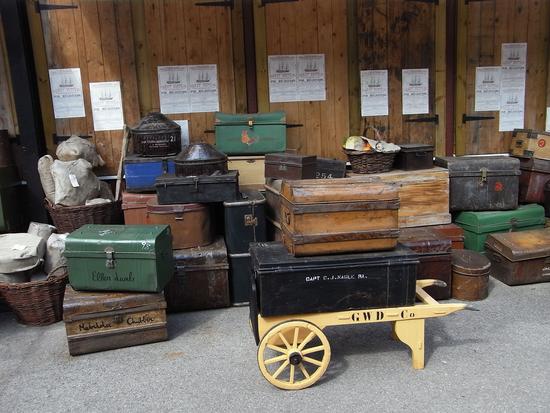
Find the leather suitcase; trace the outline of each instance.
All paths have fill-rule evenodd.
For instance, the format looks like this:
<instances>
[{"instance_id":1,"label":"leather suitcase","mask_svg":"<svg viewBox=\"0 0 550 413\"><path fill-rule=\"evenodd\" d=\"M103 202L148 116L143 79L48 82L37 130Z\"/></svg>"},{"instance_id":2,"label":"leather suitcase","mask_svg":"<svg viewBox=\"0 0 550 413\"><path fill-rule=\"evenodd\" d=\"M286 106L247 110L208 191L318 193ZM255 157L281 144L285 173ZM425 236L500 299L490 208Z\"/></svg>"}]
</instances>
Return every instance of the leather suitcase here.
<instances>
[{"instance_id":1,"label":"leather suitcase","mask_svg":"<svg viewBox=\"0 0 550 413\"><path fill-rule=\"evenodd\" d=\"M464 230L458 225L451 223L451 224L439 225L424 227L441 237L446 239L450 239L452 243L452 249L464 249Z\"/></svg>"},{"instance_id":2,"label":"leather suitcase","mask_svg":"<svg viewBox=\"0 0 550 413\"><path fill-rule=\"evenodd\" d=\"M215 242L207 246L187 249L175 250L174 255L176 266L175 274L164 290L169 312L199 310L226 307L230 304L228 271L229 267L226 247L223 237L219 237Z\"/></svg>"},{"instance_id":3,"label":"leather suitcase","mask_svg":"<svg viewBox=\"0 0 550 413\"><path fill-rule=\"evenodd\" d=\"M519 203L544 203L544 188L547 182L550 182L550 160L540 159L532 157L534 158L524 158L520 159L520 166L521 174L519 184Z\"/></svg>"},{"instance_id":4,"label":"leather suitcase","mask_svg":"<svg viewBox=\"0 0 550 413\"><path fill-rule=\"evenodd\" d=\"M450 180L450 198L449 207L450 211L499 211L516 209L518 205L519 179L520 172L518 159L506 156L461 156L457 157L444 157L435 159L436 165L448 168Z\"/></svg>"},{"instance_id":5,"label":"leather suitcase","mask_svg":"<svg viewBox=\"0 0 550 413\"><path fill-rule=\"evenodd\" d=\"M77 355L167 340L166 315L166 303L162 294L136 293L77 292L67 285L63 305L63 317L65 325L70 355Z\"/></svg>"},{"instance_id":6,"label":"leather suitcase","mask_svg":"<svg viewBox=\"0 0 550 413\"><path fill-rule=\"evenodd\" d=\"M550 229L546 228L545 229L517 232L492 234L487 237L486 246L486 253L492 264L492 270L491 275L501 281L508 285L512 285L525 284L550 281Z\"/></svg>"},{"instance_id":7,"label":"leather suitcase","mask_svg":"<svg viewBox=\"0 0 550 413\"><path fill-rule=\"evenodd\" d=\"M433 298L440 300L451 298L451 257L452 241L447 238L443 238L434 232L430 231L429 227L418 227L416 228L407 228L400 230L399 243L409 248L418 254L419 264L417 271L417 279L437 279L445 282L448 286L444 287L431 286L425 289Z\"/></svg>"},{"instance_id":8,"label":"leather suitcase","mask_svg":"<svg viewBox=\"0 0 550 413\"><path fill-rule=\"evenodd\" d=\"M418 263L415 253L401 245L392 251L352 254L331 255L312 257L293 257L280 242L252 244L250 250L253 270L252 281L252 289L254 296L250 302L256 301L257 305L251 305L251 311L258 309L263 317L272 316L339 311L356 309L394 307L412 305L415 301L416 270Z\"/></svg>"},{"instance_id":9,"label":"leather suitcase","mask_svg":"<svg viewBox=\"0 0 550 413\"><path fill-rule=\"evenodd\" d=\"M449 170L438 167L429 169L419 170L413 172L409 171L395 170L388 172L369 175L373 179L378 179L385 183L395 184L399 191L400 206L399 211L399 228L418 227L451 223L451 215L449 211ZM350 176L354 179L361 179L361 175L351 173Z\"/></svg>"},{"instance_id":10,"label":"leather suitcase","mask_svg":"<svg viewBox=\"0 0 550 413\"><path fill-rule=\"evenodd\" d=\"M369 182L351 182L347 180L313 180L313 185L303 181L283 181L281 188L281 227L283 235L283 242L289 251L296 256L319 255L352 252L387 250L396 247L398 233L398 217L399 199L397 189L391 185Z\"/></svg>"}]
</instances>

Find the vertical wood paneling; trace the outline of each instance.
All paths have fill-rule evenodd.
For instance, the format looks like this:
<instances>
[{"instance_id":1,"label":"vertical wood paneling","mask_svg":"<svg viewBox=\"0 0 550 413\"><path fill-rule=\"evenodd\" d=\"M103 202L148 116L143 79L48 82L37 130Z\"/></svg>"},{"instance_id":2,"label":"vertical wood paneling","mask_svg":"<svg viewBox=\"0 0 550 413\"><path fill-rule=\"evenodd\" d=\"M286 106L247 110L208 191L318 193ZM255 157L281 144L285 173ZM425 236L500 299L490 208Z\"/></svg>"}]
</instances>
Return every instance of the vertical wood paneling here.
<instances>
[{"instance_id":1,"label":"vertical wood paneling","mask_svg":"<svg viewBox=\"0 0 550 413\"><path fill-rule=\"evenodd\" d=\"M9 135L14 136L18 133L17 128L17 118L13 98L9 66L8 58L5 44L5 40L2 23L0 18L0 129L7 130Z\"/></svg>"},{"instance_id":2,"label":"vertical wood paneling","mask_svg":"<svg viewBox=\"0 0 550 413\"><path fill-rule=\"evenodd\" d=\"M342 158L341 143L343 138L349 134L349 107L347 37L347 12L346 3L340 0L303 0L299 2L272 4L265 7L265 16L266 56L282 54L325 54L326 90L326 100L322 101L269 104L269 110L285 110L288 123L301 123L304 127L287 129L287 146L302 153L309 153L325 156Z\"/></svg>"}]
</instances>

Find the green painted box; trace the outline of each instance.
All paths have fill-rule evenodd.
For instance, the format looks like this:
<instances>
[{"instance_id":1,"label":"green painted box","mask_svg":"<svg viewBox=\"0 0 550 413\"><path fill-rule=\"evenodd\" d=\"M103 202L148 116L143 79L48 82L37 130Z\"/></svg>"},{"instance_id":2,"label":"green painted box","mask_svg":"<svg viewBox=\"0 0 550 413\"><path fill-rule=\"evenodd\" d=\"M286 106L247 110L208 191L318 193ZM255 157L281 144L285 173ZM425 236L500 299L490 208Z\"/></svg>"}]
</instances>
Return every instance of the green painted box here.
<instances>
[{"instance_id":1,"label":"green painted box","mask_svg":"<svg viewBox=\"0 0 550 413\"><path fill-rule=\"evenodd\" d=\"M221 151L229 155L257 154L259 155L274 152L284 152L286 149L286 116L284 112L280 111L278 112L252 114L238 114L216 113L215 118L215 132L216 148Z\"/></svg>"},{"instance_id":2,"label":"green painted box","mask_svg":"<svg viewBox=\"0 0 550 413\"><path fill-rule=\"evenodd\" d=\"M67 237L64 254L68 261L69 281L72 287L77 290L131 291L148 292L161 292L174 273L174 267L172 249L172 237L169 225L94 225L88 224L73 232Z\"/></svg>"},{"instance_id":3,"label":"green painted box","mask_svg":"<svg viewBox=\"0 0 550 413\"><path fill-rule=\"evenodd\" d=\"M515 231L520 231L543 228L545 223L544 209L541 205L535 204L530 204L526 205L521 205L517 210L471 212L473 211L462 212L457 215L454 222L464 229L464 248L480 252L484 252L484 246L487 236L492 233Z\"/></svg>"}]
</instances>

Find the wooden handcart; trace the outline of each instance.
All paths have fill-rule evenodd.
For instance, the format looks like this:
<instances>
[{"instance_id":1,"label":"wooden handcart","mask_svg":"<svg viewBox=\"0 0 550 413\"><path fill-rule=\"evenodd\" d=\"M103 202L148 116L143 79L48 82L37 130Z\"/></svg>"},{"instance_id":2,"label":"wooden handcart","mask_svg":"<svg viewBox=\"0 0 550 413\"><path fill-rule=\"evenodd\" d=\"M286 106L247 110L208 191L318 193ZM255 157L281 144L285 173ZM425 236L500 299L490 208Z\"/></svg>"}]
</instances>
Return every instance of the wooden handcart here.
<instances>
[{"instance_id":1,"label":"wooden handcart","mask_svg":"<svg viewBox=\"0 0 550 413\"><path fill-rule=\"evenodd\" d=\"M412 364L414 369L422 369L424 365L424 331L426 318L441 317L466 308L466 304L453 303L443 304L439 303L423 290L430 285L444 286L444 282L437 280L416 280L416 295L420 302L413 306L331 312L268 317L261 317L255 297L255 290L250 305L250 321L258 347L257 359L260 371L267 381L280 389L297 390L311 386L321 378L329 365L331 353L330 344L322 329L330 326L392 322L393 337L407 345L412 350Z\"/></svg>"}]
</instances>

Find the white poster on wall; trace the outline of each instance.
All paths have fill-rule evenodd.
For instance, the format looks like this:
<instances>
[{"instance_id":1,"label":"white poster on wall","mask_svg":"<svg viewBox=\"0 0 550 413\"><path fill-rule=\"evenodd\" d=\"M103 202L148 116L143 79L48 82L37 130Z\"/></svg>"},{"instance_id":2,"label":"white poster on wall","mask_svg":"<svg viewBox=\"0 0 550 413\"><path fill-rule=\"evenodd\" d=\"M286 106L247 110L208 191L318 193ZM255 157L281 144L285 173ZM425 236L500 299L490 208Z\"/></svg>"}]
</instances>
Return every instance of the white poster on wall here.
<instances>
[{"instance_id":1,"label":"white poster on wall","mask_svg":"<svg viewBox=\"0 0 550 413\"><path fill-rule=\"evenodd\" d=\"M52 98L55 119L85 117L85 111L80 68L68 68L64 69L49 69L49 75Z\"/></svg>"},{"instance_id":2,"label":"white poster on wall","mask_svg":"<svg viewBox=\"0 0 550 413\"><path fill-rule=\"evenodd\" d=\"M165 114L184 113L190 112L189 105L188 80L188 66L160 66L157 68L158 74L158 78L160 105L161 112Z\"/></svg>"},{"instance_id":3,"label":"white poster on wall","mask_svg":"<svg viewBox=\"0 0 550 413\"><path fill-rule=\"evenodd\" d=\"M181 128L181 145L182 149L186 146L190 145L189 144L189 121L187 120L174 120Z\"/></svg>"},{"instance_id":4,"label":"white poster on wall","mask_svg":"<svg viewBox=\"0 0 550 413\"><path fill-rule=\"evenodd\" d=\"M361 117L372 116L383 116L388 115L388 70L363 70L360 72L361 92Z\"/></svg>"},{"instance_id":5,"label":"white poster on wall","mask_svg":"<svg viewBox=\"0 0 550 413\"><path fill-rule=\"evenodd\" d=\"M324 54L312 54L308 55L301 55L297 56L297 101L322 101L326 100L325 75L325 59Z\"/></svg>"},{"instance_id":6,"label":"white poster on wall","mask_svg":"<svg viewBox=\"0 0 550 413\"><path fill-rule=\"evenodd\" d=\"M429 113L429 69L402 69L402 112L404 115L415 114L425 114Z\"/></svg>"},{"instance_id":7,"label":"white poster on wall","mask_svg":"<svg viewBox=\"0 0 550 413\"><path fill-rule=\"evenodd\" d=\"M192 65L188 66L189 74L190 113L203 112L214 112L219 111L218 84L217 77L217 67L214 63L209 65Z\"/></svg>"},{"instance_id":8,"label":"white poster on wall","mask_svg":"<svg viewBox=\"0 0 550 413\"><path fill-rule=\"evenodd\" d=\"M546 110L546 125L545 130L546 132L550 132L550 107L547 107Z\"/></svg>"},{"instance_id":9,"label":"white poster on wall","mask_svg":"<svg viewBox=\"0 0 550 413\"><path fill-rule=\"evenodd\" d=\"M524 128L525 91L527 56L527 43L504 43L501 47L501 83L500 104L499 131L511 131L516 128Z\"/></svg>"},{"instance_id":10,"label":"white poster on wall","mask_svg":"<svg viewBox=\"0 0 550 413\"><path fill-rule=\"evenodd\" d=\"M122 130L124 125L123 111L120 84L119 80L110 82L100 82L90 83L90 95L94 127L94 131Z\"/></svg>"},{"instance_id":11,"label":"white poster on wall","mask_svg":"<svg viewBox=\"0 0 550 413\"><path fill-rule=\"evenodd\" d=\"M280 55L268 56L269 92L270 103L285 102L310 101L321 101L326 100L326 91L325 58L323 54L311 54L307 55Z\"/></svg>"},{"instance_id":12,"label":"white poster on wall","mask_svg":"<svg viewBox=\"0 0 550 413\"><path fill-rule=\"evenodd\" d=\"M475 88L475 106L474 110L477 112L482 111L498 111L500 108L500 96L501 82L500 78L501 68L498 66L492 66L488 67L476 67Z\"/></svg>"}]
</instances>

